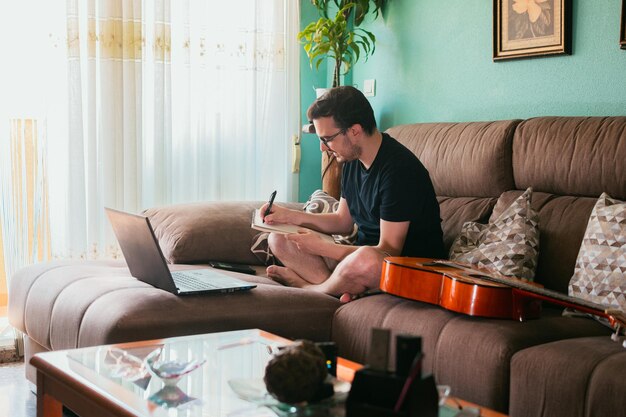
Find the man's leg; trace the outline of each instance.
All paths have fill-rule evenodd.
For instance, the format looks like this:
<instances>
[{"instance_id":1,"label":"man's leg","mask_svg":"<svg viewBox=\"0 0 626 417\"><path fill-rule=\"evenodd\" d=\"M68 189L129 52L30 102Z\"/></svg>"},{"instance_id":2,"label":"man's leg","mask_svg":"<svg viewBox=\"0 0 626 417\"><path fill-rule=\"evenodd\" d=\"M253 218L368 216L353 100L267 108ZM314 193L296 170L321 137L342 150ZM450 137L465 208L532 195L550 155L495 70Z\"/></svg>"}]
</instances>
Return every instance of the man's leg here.
<instances>
[{"instance_id":1,"label":"man's leg","mask_svg":"<svg viewBox=\"0 0 626 417\"><path fill-rule=\"evenodd\" d=\"M288 241L283 234L271 233L268 238L268 243L271 251L280 261L285 267L274 265L267 268L268 276L286 285L297 287L302 287L307 285L323 283L330 276L334 264L319 256L302 253L293 242Z\"/></svg>"},{"instance_id":2,"label":"man's leg","mask_svg":"<svg viewBox=\"0 0 626 417\"><path fill-rule=\"evenodd\" d=\"M335 269L328 280L318 285L310 287L311 289L333 295L340 296L346 293L354 296L370 289L379 288L383 262L384 258L388 255L371 246L363 246L345 258Z\"/></svg>"},{"instance_id":3,"label":"man's leg","mask_svg":"<svg viewBox=\"0 0 626 417\"><path fill-rule=\"evenodd\" d=\"M380 282L380 278L382 270L383 259L388 255L370 246L363 246L348 256L338 264L334 271L327 280L319 284L315 285L305 282L290 281L286 282L289 285L310 289L336 296L342 296L342 301L349 301L350 296L345 296L345 294L354 295L362 293L369 289L379 288Z\"/></svg>"}]
</instances>

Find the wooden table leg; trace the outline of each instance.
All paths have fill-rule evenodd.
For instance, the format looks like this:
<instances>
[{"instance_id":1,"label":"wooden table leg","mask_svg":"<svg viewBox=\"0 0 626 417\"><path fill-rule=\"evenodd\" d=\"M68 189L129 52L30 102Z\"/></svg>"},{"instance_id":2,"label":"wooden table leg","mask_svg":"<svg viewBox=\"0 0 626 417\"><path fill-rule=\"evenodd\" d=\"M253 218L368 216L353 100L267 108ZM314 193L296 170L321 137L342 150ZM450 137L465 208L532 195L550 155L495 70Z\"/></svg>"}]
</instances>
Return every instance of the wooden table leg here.
<instances>
[{"instance_id":1,"label":"wooden table leg","mask_svg":"<svg viewBox=\"0 0 626 417\"><path fill-rule=\"evenodd\" d=\"M63 409L62 403L50 395L46 393L46 377L41 373L37 371L37 417L62 417L63 415L62 411Z\"/></svg>"}]
</instances>

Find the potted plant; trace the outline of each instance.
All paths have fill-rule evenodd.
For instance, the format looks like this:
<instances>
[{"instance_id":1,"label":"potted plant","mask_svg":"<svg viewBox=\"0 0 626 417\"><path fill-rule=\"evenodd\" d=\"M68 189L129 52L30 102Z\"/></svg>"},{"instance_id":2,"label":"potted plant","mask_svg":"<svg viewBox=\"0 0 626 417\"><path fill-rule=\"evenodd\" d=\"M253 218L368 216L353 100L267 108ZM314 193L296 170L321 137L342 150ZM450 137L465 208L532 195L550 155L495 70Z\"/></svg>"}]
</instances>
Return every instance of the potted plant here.
<instances>
[{"instance_id":1,"label":"potted plant","mask_svg":"<svg viewBox=\"0 0 626 417\"><path fill-rule=\"evenodd\" d=\"M372 33L359 27L369 13L373 14L376 19L388 0L311 0L312 4L318 9L320 16L318 20L309 24L298 34L298 38L303 44L311 65L317 69L324 60L328 58L334 61L332 88L341 84L340 76L348 73L354 64L362 57L366 59L374 53L376 38ZM335 198L340 199L340 190L341 164L337 163L335 156L328 152L323 152L321 166L322 189ZM329 6L338 10L332 19L329 14ZM307 125L307 132L311 132L311 126ZM318 98L322 89L317 89Z\"/></svg>"},{"instance_id":2,"label":"potted plant","mask_svg":"<svg viewBox=\"0 0 626 417\"><path fill-rule=\"evenodd\" d=\"M311 0L321 14L320 18L306 26L298 35L298 39L303 43L312 68L318 68L325 59L329 58L334 61L332 88L340 85L340 76L345 75L356 62L362 57L366 59L374 53L376 37L370 32L358 27L363 22L366 15L371 12L376 19L388 0ZM329 7L332 3L338 10L333 18L329 17ZM370 9L370 3L375 7Z\"/></svg>"}]
</instances>

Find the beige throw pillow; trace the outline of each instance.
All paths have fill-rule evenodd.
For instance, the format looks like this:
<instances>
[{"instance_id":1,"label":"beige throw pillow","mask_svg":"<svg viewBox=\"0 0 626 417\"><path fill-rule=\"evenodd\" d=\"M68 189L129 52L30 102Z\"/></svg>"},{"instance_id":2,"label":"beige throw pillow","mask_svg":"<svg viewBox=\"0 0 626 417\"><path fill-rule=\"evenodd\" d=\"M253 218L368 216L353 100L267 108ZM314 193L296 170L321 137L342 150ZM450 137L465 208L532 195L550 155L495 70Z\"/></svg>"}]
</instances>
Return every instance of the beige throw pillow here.
<instances>
[{"instance_id":1,"label":"beige throw pillow","mask_svg":"<svg viewBox=\"0 0 626 417\"><path fill-rule=\"evenodd\" d=\"M525 192L512 203L499 217L489 224L481 224L474 222L468 222L463 225L460 235L454 241L450 250L450 259L477 265L508 276L513 276L530 280L534 279L538 257L539 239L539 215L531 206L532 189L528 188Z\"/></svg>"},{"instance_id":2,"label":"beige throw pillow","mask_svg":"<svg viewBox=\"0 0 626 417\"><path fill-rule=\"evenodd\" d=\"M575 265L574 273L569 284L568 291L570 296L578 297L601 305L617 307L626 312L626 202L616 200L603 193L598 200L591 213Z\"/></svg>"}]
</instances>

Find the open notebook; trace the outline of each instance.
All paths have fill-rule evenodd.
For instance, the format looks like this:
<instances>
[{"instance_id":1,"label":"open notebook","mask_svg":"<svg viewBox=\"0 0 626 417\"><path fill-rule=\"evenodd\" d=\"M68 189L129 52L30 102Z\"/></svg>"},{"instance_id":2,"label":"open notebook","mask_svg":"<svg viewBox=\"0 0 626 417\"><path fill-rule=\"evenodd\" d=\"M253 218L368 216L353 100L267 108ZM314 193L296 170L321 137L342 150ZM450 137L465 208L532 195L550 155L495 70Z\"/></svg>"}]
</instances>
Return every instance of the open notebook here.
<instances>
[{"instance_id":1,"label":"open notebook","mask_svg":"<svg viewBox=\"0 0 626 417\"><path fill-rule=\"evenodd\" d=\"M278 233L285 234L289 234L298 233L298 230L304 229L319 235L324 239L330 242L335 242L332 236L327 234L322 233L305 227L289 224L274 224L270 225L263 222L259 209L255 209L252 214L251 228L261 231Z\"/></svg>"}]
</instances>

